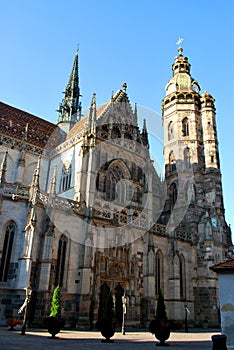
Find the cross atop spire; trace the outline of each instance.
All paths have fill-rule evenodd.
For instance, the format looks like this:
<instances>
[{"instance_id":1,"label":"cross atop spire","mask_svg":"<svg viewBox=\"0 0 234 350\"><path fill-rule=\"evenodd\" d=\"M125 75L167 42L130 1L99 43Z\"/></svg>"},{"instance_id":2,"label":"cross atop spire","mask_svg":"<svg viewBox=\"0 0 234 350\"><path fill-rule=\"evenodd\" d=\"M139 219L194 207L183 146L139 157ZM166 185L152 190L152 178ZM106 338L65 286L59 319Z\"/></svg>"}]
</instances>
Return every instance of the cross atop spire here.
<instances>
[{"instance_id":1,"label":"cross atop spire","mask_svg":"<svg viewBox=\"0 0 234 350\"><path fill-rule=\"evenodd\" d=\"M176 43L178 46L178 51L181 55L183 51L182 44L184 40L184 39L179 37L179 38Z\"/></svg>"}]
</instances>

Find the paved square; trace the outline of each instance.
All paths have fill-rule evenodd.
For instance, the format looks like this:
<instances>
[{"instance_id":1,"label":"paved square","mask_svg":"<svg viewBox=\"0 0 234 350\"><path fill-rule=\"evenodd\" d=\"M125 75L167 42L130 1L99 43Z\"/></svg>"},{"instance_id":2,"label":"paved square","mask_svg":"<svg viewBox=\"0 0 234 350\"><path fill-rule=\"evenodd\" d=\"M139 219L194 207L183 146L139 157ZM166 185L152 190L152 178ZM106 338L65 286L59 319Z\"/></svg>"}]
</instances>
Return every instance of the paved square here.
<instances>
[{"instance_id":1,"label":"paved square","mask_svg":"<svg viewBox=\"0 0 234 350\"><path fill-rule=\"evenodd\" d=\"M135 331L128 332L124 335L117 331L113 337L114 343L102 343L101 340L103 339L101 335L98 331L94 332L88 332L73 330L62 330L56 339L51 339L49 333L45 330L35 330L33 329L27 330L25 336L20 336L20 330L10 332L5 328L0 328L0 350L17 350L21 349L30 350L38 350L47 349L51 346L53 350L65 350L100 349L105 350L109 349L116 350L124 349L131 350L155 349L156 342L158 343L153 335L148 332L142 331L137 332ZM180 332L172 332L168 341L170 348L177 349L193 349L195 350L212 349L211 335L220 333L219 331L215 332L194 331L188 333ZM162 347L156 347L159 349Z\"/></svg>"}]
</instances>

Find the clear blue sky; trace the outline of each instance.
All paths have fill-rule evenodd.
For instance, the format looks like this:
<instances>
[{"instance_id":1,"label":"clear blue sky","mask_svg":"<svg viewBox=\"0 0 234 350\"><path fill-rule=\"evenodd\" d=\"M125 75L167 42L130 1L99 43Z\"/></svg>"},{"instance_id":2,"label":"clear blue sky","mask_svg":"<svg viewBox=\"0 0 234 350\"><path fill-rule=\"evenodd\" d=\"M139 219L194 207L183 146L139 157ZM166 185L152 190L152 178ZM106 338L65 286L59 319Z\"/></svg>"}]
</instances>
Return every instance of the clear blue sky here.
<instances>
[{"instance_id":1,"label":"clear blue sky","mask_svg":"<svg viewBox=\"0 0 234 350\"><path fill-rule=\"evenodd\" d=\"M89 107L93 91L97 93L97 103L101 104L110 98L112 90L117 91L126 80L128 87L128 93L132 103L137 103L161 114L161 101L164 96L165 86L171 75L171 66L177 53L176 40L180 37L184 38L184 55L188 56L192 66L191 73L199 82L203 91L207 90L216 98L217 118L226 218L234 230L233 200L234 196L234 169L232 161L232 155L234 148L234 115L233 111L234 91L232 84L234 79L233 59L234 55L233 24L234 0L213 0L189 2L150 0L120 0L116 1L106 0L88 0L46 1L13 0L1 2L0 37L0 100L56 123L56 110L60 101L70 73L76 49L78 44L80 49L80 81L83 107Z\"/></svg>"}]
</instances>

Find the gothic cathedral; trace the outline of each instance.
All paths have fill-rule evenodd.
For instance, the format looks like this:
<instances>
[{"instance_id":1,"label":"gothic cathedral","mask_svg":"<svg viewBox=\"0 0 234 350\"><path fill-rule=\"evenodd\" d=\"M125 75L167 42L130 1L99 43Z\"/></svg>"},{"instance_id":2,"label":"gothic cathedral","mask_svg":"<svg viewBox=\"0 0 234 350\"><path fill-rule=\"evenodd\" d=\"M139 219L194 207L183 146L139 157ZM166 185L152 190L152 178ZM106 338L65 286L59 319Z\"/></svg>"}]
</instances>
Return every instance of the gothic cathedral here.
<instances>
[{"instance_id":1,"label":"gothic cathedral","mask_svg":"<svg viewBox=\"0 0 234 350\"><path fill-rule=\"evenodd\" d=\"M82 113L77 52L63 99L58 108L58 123L54 124L4 103L0 103L0 323L5 325L8 318L17 317L17 313L25 298L25 288L31 285L30 319L36 325L41 325L45 316L49 314L52 292L57 285L61 287L62 315L66 321L66 326L82 328L93 328L102 315L107 294L112 291L117 322L121 325L123 314L122 297L125 293L127 303L126 322L128 326L145 326L154 316L159 289L163 292L169 320L184 321L185 306L189 311L189 324L202 327L208 320L209 326L219 325L219 311L217 277L209 268L212 264L233 258L231 232L225 220L216 123L215 99L206 91L201 95L199 83L190 76L190 63L180 47L172 67L173 74L166 86L166 95L162 102L162 118L164 133L164 155L165 175L163 181L157 173L150 155L150 145L146 120L139 126L138 121L137 106L132 106L128 98L126 82L105 104L98 107L95 93L92 97L90 107L86 117Z\"/></svg>"}]
</instances>

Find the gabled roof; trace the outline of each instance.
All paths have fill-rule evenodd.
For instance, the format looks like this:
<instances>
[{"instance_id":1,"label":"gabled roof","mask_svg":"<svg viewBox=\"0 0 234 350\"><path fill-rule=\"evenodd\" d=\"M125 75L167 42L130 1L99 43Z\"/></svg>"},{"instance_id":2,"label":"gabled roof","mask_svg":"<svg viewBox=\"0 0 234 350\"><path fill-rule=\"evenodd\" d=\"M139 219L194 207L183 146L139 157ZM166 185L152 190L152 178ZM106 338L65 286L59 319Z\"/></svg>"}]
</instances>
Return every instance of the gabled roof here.
<instances>
[{"instance_id":1,"label":"gabled roof","mask_svg":"<svg viewBox=\"0 0 234 350\"><path fill-rule=\"evenodd\" d=\"M0 101L0 133L17 139L22 140L24 136L27 123L28 123L27 142L41 148L51 148L53 143L57 144L61 138L61 134L57 125L54 124L36 116L19 109L6 104ZM52 133L53 135L51 139Z\"/></svg>"},{"instance_id":2,"label":"gabled roof","mask_svg":"<svg viewBox=\"0 0 234 350\"><path fill-rule=\"evenodd\" d=\"M74 125L74 126L69 132L67 135L66 139L70 139L71 138L82 131L83 130L84 130L86 122L88 122L88 115L87 115ZM103 111L109 103L109 101L101 105L97 110L97 118L99 118Z\"/></svg>"},{"instance_id":3,"label":"gabled roof","mask_svg":"<svg viewBox=\"0 0 234 350\"><path fill-rule=\"evenodd\" d=\"M218 273L220 273L230 271L230 272L233 271L234 273L234 259L230 259L232 260L228 260L212 266L211 265L210 269Z\"/></svg>"},{"instance_id":4,"label":"gabled roof","mask_svg":"<svg viewBox=\"0 0 234 350\"><path fill-rule=\"evenodd\" d=\"M116 106L121 106L122 101L123 102L127 102L126 103L133 116L133 112L127 95L125 89L126 91L126 84L123 84L123 90L118 90L115 95L112 96L109 100L99 107L97 108L96 115L96 119L101 121L112 107L113 105ZM74 125L74 126L67 135L66 139L69 139L79 133L83 130L85 129L85 125L87 121L88 124L88 119L89 115L87 115ZM135 120L132 120L132 124L134 124Z\"/></svg>"}]
</instances>

